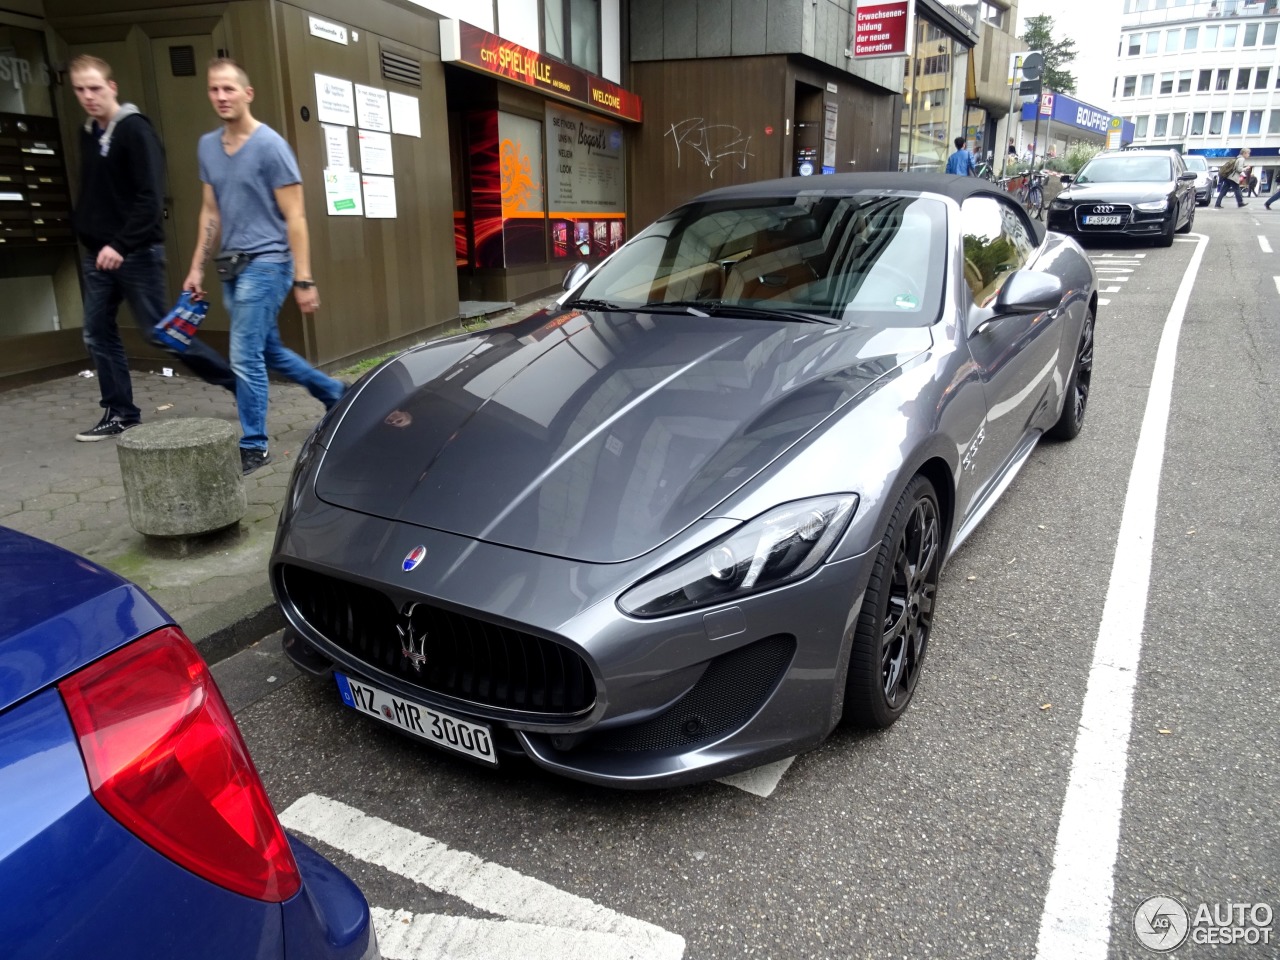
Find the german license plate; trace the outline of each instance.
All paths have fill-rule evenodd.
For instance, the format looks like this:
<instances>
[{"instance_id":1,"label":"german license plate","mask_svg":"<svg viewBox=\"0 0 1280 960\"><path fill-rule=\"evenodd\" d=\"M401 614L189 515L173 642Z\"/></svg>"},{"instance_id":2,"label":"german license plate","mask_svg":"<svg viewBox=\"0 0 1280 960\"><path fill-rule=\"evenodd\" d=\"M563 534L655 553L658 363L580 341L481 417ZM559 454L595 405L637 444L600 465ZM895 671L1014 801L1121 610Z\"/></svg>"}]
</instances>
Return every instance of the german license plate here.
<instances>
[{"instance_id":1,"label":"german license plate","mask_svg":"<svg viewBox=\"0 0 1280 960\"><path fill-rule=\"evenodd\" d=\"M1083 218L1083 224L1093 226L1116 225L1120 225L1122 221L1121 215L1085 215Z\"/></svg>"},{"instance_id":2,"label":"german license plate","mask_svg":"<svg viewBox=\"0 0 1280 960\"><path fill-rule=\"evenodd\" d=\"M335 678L344 704L415 736L446 748L494 765L498 763L489 728L485 725L457 718L430 707L412 702L361 681L355 680L335 671Z\"/></svg>"}]
</instances>

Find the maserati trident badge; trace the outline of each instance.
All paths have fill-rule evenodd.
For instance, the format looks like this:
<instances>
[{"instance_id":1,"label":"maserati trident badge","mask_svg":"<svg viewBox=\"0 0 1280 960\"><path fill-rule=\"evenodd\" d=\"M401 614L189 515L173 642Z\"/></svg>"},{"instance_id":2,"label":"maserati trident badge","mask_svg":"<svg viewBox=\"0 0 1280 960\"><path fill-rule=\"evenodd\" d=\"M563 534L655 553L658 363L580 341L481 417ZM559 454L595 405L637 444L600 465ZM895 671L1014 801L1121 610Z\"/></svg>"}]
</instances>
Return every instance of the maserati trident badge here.
<instances>
[{"instance_id":1,"label":"maserati trident badge","mask_svg":"<svg viewBox=\"0 0 1280 960\"><path fill-rule=\"evenodd\" d=\"M415 671L420 673L422 668L426 661L425 644L427 633L415 634L411 618L405 617L403 624L397 624L397 630L401 639L401 653L410 663Z\"/></svg>"},{"instance_id":2,"label":"maserati trident badge","mask_svg":"<svg viewBox=\"0 0 1280 960\"><path fill-rule=\"evenodd\" d=\"M412 571L420 564L427 554L426 548L422 545L418 545L409 552L405 557L402 563L402 567L403 571L408 572Z\"/></svg>"}]
</instances>

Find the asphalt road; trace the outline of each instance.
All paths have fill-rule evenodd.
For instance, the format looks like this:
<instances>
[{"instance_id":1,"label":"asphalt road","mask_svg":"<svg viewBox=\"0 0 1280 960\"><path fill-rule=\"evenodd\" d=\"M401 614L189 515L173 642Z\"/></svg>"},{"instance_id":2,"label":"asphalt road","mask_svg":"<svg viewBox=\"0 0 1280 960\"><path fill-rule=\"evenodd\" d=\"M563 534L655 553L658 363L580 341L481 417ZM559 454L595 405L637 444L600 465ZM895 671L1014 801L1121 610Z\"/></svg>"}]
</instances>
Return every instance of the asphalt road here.
<instances>
[{"instance_id":1,"label":"asphalt road","mask_svg":"<svg viewBox=\"0 0 1280 960\"><path fill-rule=\"evenodd\" d=\"M526 766L487 771L407 740L343 708L334 689L297 677L271 639L215 667L278 810L357 880L376 909L388 957L821 958L1154 957L1135 929L1135 913L1150 942L1188 935L1173 957L1280 957L1280 665L1274 620L1280 605L1280 252L1280 217L1255 200L1247 209L1199 210L1195 233L1166 250L1137 245L1091 245L1102 278L1093 394L1084 432L1072 444L1042 444L996 508L945 569L929 659L915 701L901 722L876 736L839 731L819 748L737 785L715 783L660 793L616 793L553 778ZM1172 375L1166 426L1158 400Z\"/></svg>"}]
</instances>

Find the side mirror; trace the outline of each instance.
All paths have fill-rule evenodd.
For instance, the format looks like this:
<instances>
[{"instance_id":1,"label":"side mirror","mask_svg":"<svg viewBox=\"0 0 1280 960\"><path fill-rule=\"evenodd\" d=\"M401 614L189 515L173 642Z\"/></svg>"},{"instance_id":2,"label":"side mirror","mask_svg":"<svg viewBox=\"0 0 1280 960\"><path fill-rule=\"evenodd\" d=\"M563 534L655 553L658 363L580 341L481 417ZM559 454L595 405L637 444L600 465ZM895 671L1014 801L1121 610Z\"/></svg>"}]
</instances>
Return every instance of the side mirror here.
<instances>
[{"instance_id":1,"label":"side mirror","mask_svg":"<svg viewBox=\"0 0 1280 960\"><path fill-rule=\"evenodd\" d=\"M1004 283L996 300L995 315L1036 313L1059 308L1064 290L1061 280L1055 276L1028 270L1019 270L1011 275Z\"/></svg>"},{"instance_id":2,"label":"side mirror","mask_svg":"<svg viewBox=\"0 0 1280 960\"><path fill-rule=\"evenodd\" d=\"M1070 184L1073 180L1073 175L1069 174L1061 174L1059 177L1060 182L1064 185Z\"/></svg>"},{"instance_id":3,"label":"side mirror","mask_svg":"<svg viewBox=\"0 0 1280 960\"><path fill-rule=\"evenodd\" d=\"M1193 171L1186 171L1179 176L1179 181L1195 181L1197 174Z\"/></svg>"},{"instance_id":4,"label":"side mirror","mask_svg":"<svg viewBox=\"0 0 1280 960\"><path fill-rule=\"evenodd\" d=\"M580 262L573 265L567 272L562 282L562 288L566 291L572 290L580 284L590 270L589 264Z\"/></svg>"}]
</instances>

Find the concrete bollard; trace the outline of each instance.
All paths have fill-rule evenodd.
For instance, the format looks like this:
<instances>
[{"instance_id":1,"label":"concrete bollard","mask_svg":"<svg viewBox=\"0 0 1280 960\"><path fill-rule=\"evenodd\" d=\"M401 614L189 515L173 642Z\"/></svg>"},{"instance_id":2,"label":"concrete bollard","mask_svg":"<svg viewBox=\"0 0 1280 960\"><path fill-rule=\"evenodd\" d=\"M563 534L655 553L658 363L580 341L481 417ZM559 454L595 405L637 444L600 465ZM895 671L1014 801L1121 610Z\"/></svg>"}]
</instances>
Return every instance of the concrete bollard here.
<instances>
[{"instance_id":1,"label":"concrete bollard","mask_svg":"<svg viewBox=\"0 0 1280 960\"><path fill-rule=\"evenodd\" d=\"M219 530L238 522L248 510L238 450L238 431L227 421L209 418L180 418L139 425L123 433L118 440L118 454L130 523L141 534L159 537L194 536Z\"/></svg>"}]
</instances>

